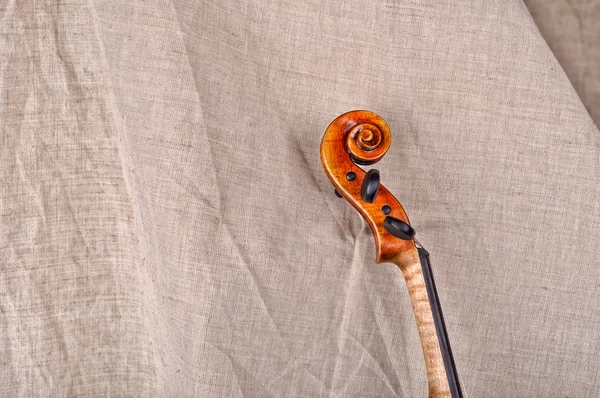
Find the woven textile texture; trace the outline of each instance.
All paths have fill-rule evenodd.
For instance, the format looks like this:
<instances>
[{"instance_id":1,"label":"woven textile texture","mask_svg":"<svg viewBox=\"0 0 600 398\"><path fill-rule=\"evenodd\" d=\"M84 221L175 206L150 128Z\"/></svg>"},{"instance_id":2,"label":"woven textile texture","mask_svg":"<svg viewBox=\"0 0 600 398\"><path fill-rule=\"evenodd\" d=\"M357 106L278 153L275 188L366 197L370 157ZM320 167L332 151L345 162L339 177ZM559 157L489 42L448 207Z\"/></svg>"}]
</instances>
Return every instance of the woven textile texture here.
<instances>
[{"instance_id":1,"label":"woven textile texture","mask_svg":"<svg viewBox=\"0 0 600 398\"><path fill-rule=\"evenodd\" d=\"M358 108L377 112L388 122L393 134L392 148L378 165L384 185L402 201L421 242L429 250L459 375L467 397L600 397L600 133L593 120L600 123L600 7L589 1L495 0L486 1L334 0L144 0L2 0L0 8L0 397L114 396L185 397L426 397L425 365L403 276L392 264L376 264L372 233L356 211L335 196L319 160L319 142L328 124L340 114Z\"/></svg>"}]
</instances>

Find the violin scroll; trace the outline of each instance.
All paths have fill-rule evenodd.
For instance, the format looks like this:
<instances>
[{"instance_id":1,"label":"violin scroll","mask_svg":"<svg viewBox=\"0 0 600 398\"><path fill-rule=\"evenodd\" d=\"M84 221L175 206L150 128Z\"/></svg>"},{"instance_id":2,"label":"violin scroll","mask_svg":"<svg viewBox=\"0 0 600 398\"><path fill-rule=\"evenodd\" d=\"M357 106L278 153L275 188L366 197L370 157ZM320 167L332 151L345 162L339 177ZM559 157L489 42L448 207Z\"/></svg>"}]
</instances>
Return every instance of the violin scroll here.
<instances>
[{"instance_id":1,"label":"violin scroll","mask_svg":"<svg viewBox=\"0 0 600 398\"><path fill-rule=\"evenodd\" d=\"M385 121L380 117L373 113L370 122L359 123L351 127L346 135L346 146L351 158L354 163L361 165L371 165L379 161L385 155L391 144L391 133Z\"/></svg>"},{"instance_id":2,"label":"violin scroll","mask_svg":"<svg viewBox=\"0 0 600 398\"><path fill-rule=\"evenodd\" d=\"M372 169L367 172L360 166L369 166L381 160L391 146L391 134L387 123L379 115L368 111L360 110L346 113L335 119L328 127L321 142L320 155L325 172L334 186L336 192L351 203L367 221L374 235L378 262L392 261L402 252L414 249L414 231L401 204L380 182L379 171ZM396 234L397 229L386 227L385 219L389 225L394 219L393 226L403 225L400 232Z\"/></svg>"}]
</instances>

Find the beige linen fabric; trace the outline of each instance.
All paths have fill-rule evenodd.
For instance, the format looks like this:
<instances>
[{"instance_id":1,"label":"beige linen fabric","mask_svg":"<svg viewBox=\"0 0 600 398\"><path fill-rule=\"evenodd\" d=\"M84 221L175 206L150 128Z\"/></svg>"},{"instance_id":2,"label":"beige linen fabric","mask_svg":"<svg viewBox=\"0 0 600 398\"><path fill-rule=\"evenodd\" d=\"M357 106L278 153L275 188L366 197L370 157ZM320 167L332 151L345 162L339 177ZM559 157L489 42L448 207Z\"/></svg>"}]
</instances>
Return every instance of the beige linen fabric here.
<instances>
[{"instance_id":1,"label":"beige linen fabric","mask_svg":"<svg viewBox=\"0 0 600 398\"><path fill-rule=\"evenodd\" d=\"M199 1L0 1L0 155L0 395L10 397L53 396L258 397L308 396L351 397L426 397L425 370L404 280L392 264L375 264L371 232L355 211L335 196L318 159L320 139L330 120L351 109L369 109L385 117L393 132L392 149L378 166L385 184L403 203L422 243L429 249L462 384L468 397L591 397L600 395L599 196L600 135L573 86L543 38L525 5L517 0L438 2L400 1ZM598 101L579 91L596 116ZM584 75L570 78L579 90L588 78ZM562 54L570 61L570 45L565 41Z\"/></svg>"},{"instance_id":2,"label":"beige linen fabric","mask_svg":"<svg viewBox=\"0 0 600 398\"><path fill-rule=\"evenodd\" d=\"M592 0L557 0L549 2L542 0L527 0L526 5L544 37L569 78L596 124L600 124L600 60L600 26L598 22L600 17L600 2Z\"/></svg>"}]
</instances>

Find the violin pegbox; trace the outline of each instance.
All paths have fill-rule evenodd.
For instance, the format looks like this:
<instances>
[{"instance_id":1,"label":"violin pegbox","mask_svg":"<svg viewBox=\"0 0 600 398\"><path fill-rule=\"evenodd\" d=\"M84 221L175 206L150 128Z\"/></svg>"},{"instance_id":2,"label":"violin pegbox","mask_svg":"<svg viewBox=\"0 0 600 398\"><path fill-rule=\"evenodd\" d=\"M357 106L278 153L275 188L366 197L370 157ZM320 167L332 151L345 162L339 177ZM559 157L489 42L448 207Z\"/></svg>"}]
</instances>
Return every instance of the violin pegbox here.
<instances>
[{"instance_id":1,"label":"violin pegbox","mask_svg":"<svg viewBox=\"0 0 600 398\"><path fill-rule=\"evenodd\" d=\"M360 166L369 166L381 160L391 146L391 135L388 125L379 115L369 111L359 110L346 113L336 118L328 127L321 142L320 155L324 171L334 186L336 195L346 199L366 220L374 235L378 262L390 261L403 251L414 249L414 238L415 233L401 204L380 182L380 172L374 168L366 172Z\"/></svg>"}]
</instances>

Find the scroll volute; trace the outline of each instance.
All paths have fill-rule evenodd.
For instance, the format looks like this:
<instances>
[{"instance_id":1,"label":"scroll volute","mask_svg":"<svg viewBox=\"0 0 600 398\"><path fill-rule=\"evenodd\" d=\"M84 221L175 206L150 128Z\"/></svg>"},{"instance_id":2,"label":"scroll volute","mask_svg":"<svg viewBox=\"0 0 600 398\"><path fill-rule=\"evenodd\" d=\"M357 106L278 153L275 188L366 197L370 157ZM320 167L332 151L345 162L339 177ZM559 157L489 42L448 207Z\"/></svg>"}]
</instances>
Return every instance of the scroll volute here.
<instances>
[{"instance_id":1,"label":"scroll volute","mask_svg":"<svg viewBox=\"0 0 600 398\"><path fill-rule=\"evenodd\" d=\"M384 221L387 215L401 220L410 225L408 218L402 206L394 196L381 183L374 201L370 204L361 198L361 189L366 173L359 165L367 166L376 163L385 155L391 144L391 135L387 123L377 114L367 111L360 110L346 113L335 119L328 127L323 137L320 148L320 156L325 172L337 191L363 216L369 225L374 235L377 255L377 262L390 262L400 254L415 247L414 241L400 239L394 236L384 228ZM383 211L388 210L388 215ZM386 205L390 207L384 209Z\"/></svg>"}]
</instances>

